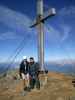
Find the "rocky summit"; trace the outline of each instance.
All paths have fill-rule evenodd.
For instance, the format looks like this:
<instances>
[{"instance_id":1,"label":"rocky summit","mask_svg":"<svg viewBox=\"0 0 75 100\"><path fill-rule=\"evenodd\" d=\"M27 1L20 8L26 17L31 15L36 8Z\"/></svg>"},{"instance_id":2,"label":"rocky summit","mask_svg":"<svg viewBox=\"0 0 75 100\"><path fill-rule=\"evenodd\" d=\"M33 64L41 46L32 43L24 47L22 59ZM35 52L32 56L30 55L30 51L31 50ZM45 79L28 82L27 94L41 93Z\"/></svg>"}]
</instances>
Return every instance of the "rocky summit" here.
<instances>
[{"instance_id":1,"label":"rocky summit","mask_svg":"<svg viewBox=\"0 0 75 100\"><path fill-rule=\"evenodd\" d=\"M74 77L62 74L62 73L49 72L47 76L48 77L47 82L47 83L42 86L41 84L41 89L39 90L35 90L37 89L32 90L29 92L23 91L23 88L22 81L23 80L19 79L17 72L10 72L8 75L0 77L0 100L75 100L75 88L73 84L72 83L72 79L73 81ZM43 83L45 83L44 77L43 76L42 78L43 74L40 79L40 82L42 79Z\"/></svg>"}]
</instances>

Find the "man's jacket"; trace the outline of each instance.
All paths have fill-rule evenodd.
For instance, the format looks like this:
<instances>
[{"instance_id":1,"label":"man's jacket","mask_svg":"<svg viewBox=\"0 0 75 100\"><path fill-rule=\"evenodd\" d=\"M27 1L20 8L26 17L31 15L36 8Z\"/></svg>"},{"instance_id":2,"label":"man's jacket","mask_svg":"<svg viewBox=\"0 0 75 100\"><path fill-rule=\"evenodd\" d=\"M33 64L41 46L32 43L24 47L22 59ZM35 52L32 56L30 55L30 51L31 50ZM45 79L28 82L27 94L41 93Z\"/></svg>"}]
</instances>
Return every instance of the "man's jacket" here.
<instances>
[{"instance_id":1,"label":"man's jacket","mask_svg":"<svg viewBox=\"0 0 75 100\"><path fill-rule=\"evenodd\" d=\"M27 61L25 66L24 61L22 61L20 65L20 67L19 72L22 73L26 74L29 73L29 63Z\"/></svg>"},{"instance_id":2,"label":"man's jacket","mask_svg":"<svg viewBox=\"0 0 75 100\"><path fill-rule=\"evenodd\" d=\"M30 76L33 77L37 77L38 76L39 68L40 70L39 65L38 63L32 63L34 64L29 64L29 69L30 67L29 72Z\"/></svg>"}]
</instances>

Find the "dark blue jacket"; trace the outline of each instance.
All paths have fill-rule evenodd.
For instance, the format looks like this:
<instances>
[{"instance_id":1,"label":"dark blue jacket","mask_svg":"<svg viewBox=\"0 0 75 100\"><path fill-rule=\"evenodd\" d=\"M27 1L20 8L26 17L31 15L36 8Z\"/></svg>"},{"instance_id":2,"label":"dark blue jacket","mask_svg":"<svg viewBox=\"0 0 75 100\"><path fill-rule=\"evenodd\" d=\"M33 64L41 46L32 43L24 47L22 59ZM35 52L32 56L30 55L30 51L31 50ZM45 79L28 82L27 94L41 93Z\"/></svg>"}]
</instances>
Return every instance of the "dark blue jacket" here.
<instances>
[{"instance_id":1,"label":"dark blue jacket","mask_svg":"<svg viewBox=\"0 0 75 100\"><path fill-rule=\"evenodd\" d=\"M29 73L29 63L27 61L25 66L24 61L22 61L20 65L20 67L19 72L22 73L26 74ZM25 69L25 67L26 67L26 68Z\"/></svg>"},{"instance_id":2,"label":"dark blue jacket","mask_svg":"<svg viewBox=\"0 0 75 100\"><path fill-rule=\"evenodd\" d=\"M39 73L38 73L40 69L39 66L39 64L37 63L32 63L34 64L29 64L29 69L30 67L29 72L30 76L33 77L37 77Z\"/></svg>"}]
</instances>

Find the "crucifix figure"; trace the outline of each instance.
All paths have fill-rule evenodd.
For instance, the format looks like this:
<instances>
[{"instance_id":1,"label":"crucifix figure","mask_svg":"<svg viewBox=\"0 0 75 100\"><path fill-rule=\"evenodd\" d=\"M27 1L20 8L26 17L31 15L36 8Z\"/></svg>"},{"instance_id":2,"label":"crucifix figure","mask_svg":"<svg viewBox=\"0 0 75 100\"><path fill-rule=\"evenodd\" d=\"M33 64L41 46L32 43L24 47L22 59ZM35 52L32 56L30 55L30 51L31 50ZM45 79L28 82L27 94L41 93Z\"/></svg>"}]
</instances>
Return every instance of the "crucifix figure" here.
<instances>
[{"instance_id":1,"label":"crucifix figure","mask_svg":"<svg viewBox=\"0 0 75 100\"><path fill-rule=\"evenodd\" d=\"M43 0L37 0L37 16L35 24L34 22L32 26L31 24L31 28L35 27L36 26L37 26L38 32L38 60L41 70L44 71L45 70L44 65L44 22L50 17L54 16L56 13L55 9L53 8L50 9L46 14L45 16L44 13L44 9L43 4Z\"/></svg>"}]
</instances>

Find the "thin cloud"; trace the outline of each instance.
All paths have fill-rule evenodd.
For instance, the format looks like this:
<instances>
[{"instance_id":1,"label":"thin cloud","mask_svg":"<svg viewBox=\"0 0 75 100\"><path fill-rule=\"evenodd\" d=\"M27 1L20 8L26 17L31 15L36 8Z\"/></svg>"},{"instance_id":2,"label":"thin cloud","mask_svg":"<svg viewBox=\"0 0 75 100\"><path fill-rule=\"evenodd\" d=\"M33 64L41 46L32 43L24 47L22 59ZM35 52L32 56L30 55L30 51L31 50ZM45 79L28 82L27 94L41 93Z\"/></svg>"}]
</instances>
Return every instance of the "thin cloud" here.
<instances>
[{"instance_id":1,"label":"thin cloud","mask_svg":"<svg viewBox=\"0 0 75 100\"><path fill-rule=\"evenodd\" d=\"M70 15L75 15L75 6L68 6L70 7L65 7L61 9L60 8L59 15L64 16L68 15L72 16Z\"/></svg>"},{"instance_id":2,"label":"thin cloud","mask_svg":"<svg viewBox=\"0 0 75 100\"><path fill-rule=\"evenodd\" d=\"M73 19L71 18L75 18L75 7L73 6L68 6L70 7L65 7L59 10L58 14L57 12L56 22L54 23L59 27L57 28L53 27L50 25L49 24L45 26L46 40L47 42L51 43L55 42L53 43L58 43L58 44L62 43L67 40L70 36L70 34L73 34L71 33L73 29L72 26L73 25L68 22ZM70 18L70 20L68 19Z\"/></svg>"},{"instance_id":3,"label":"thin cloud","mask_svg":"<svg viewBox=\"0 0 75 100\"><path fill-rule=\"evenodd\" d=\"M21 31L27 31L25 30L29 31L30 30L29 27L31 23L31 21L29 17L28 16L18 12L12 10L6 7L2 6L0 6L0 22L4 23L4 24L13 29Z\"/></svg>"},{"instance_id":4,"label":"thin cloud","mask_svg":"<svg viewBox=\"0 0 75 100\"><path fill-rule=\"evenodd\" d=\"M71 27L66 25L62 25L63 32L63 36L61 40L62 42L66 40L68 38L71 31Z\"/></svg>"},{"instance_id":5,"label":"thin cloud","mask_svg":"<svg viewBox=\"0 0 75 100\"><path fill-rule=\"evenodd\" d=\"M14 11L6 7L2 6L0 6L0 22L4 24L10 28L16 31L15 34L16 34L17 31L22 33L23 32L24 34L24 31L26 36L30 36L31 38L33 37L34 38L36 34L35 35L33 34L33 36L30 35L32 35L31 33L37 33L37 34L39 33L35 32L35 29L32 30L28 27L31 25L32 21L26 14L23 14L16 11ZM59 30L55 28L50 25L46 25L45 27L46 39L47 42L56 42L58 43L62 41L62 42L68 38L70 31L71 27L70 29L70 26L68 26L64 23L63 25L62 23L58 25L61 27L58 27L62 30ZM65 8L63 8L60 10L58 16L59 14L61 18L63 14L64 15L67 13L74 13L74 9L75 9L74 7L70 7L69 9ZM7 36L11 38L9 39L16 38L14 37L19 35L20 34L15 35L14 36L14 31L13 33L11 32L10 31L11 35L6 33L9 33L7 32L3 33L3 34L0 38L5 37L7 38Z\"/></svg>"},{"instance_id":6,"label":"thin cloud","mask_svg":"<svg viewBox=\"0 0 75 100\"><path fill-rule=\"evenodd\" d=\"M49 42L58 42L60 39L60 35L59 31L50 25L46 25L45 27L45 31L46 35L45 33L46 37L46 41Z\"/></svg>"},{"instance_id":7,"label":"thin cloud","mask_svg":"<svg viewBox=\"0 0 75 100\"><path fill-rule=\"evenodd\" d=\"M2 33L0 36L0 40L11 40L20 39L21 37L16 35L16 33L12 32L4 32L6 33Z\"/></svg>"},{"instance_id":8,"label":"thin cloud","mask_svg":"<svg viewBox=\"0 0 75 100\"><path fill-rule=\"evenodd\" d=\"M31 35L33 34L30 34L34 31L28 27L30 26L32 22L30 18L25 14L23 14L19 12L15 11L3 6L0 6L0 22L4 24L5 25L7 25L5 26L9 28L9 32L7 29L4 33L0 33L0 40L2 40L11 39L9 40L14 39L23 38L24 37L24 33L27 38L32 37Z\"/></svg>"},{"instance_id":9,"label":"thin cloud","mask_svg":"<svg viewBox=\"0 0 75 100\"><path fill-rule=\"evenodd\" d=\"M58 43L59 44L65 41L69 36L70 30L71 32L71 27L70 27L66 25L62 25L60 26L60 30L53 27L49 25L46 25L45 27L45 31L46 35L45 33L46 37L46 42L49 43Z\"/></svg>"},{"instance_id":10,"label":"thin cloud","mask_svg":"<svg viewBox=\"0 0 75 100\"><path fill-rule=\"evenodd\" d=\"M69 7L65 7L59 10L58 15L58 21L60 28L64 29L62 30L63 34L62 42L66 40L68 37L69 39L70 34L74 33L72 31L74 30L72 26L75 22L74 18L75 20L75 6L67 6ZM72 22L73 20L73 24ZM59 23L59 21L60 21L60 22Z\"/></svg>"}]
</instances>

